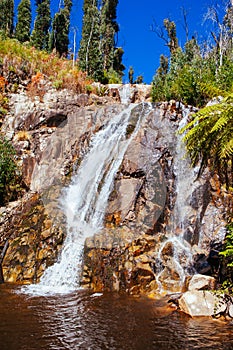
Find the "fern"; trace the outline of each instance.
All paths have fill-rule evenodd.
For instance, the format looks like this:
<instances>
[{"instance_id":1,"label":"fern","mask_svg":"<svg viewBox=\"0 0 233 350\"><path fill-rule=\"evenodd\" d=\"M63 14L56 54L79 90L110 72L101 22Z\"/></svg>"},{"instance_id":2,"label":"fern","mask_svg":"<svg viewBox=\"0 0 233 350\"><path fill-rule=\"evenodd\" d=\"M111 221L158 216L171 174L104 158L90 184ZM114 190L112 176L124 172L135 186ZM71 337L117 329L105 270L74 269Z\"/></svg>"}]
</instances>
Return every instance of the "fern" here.
<instances>
[{"instance_id":1,"label":"fern","mask_svg":"<svg viewBox=\"0 0 233 350\"><path fill-rule=\"evenodd\" d=\"M195 165L200 161L200 169L199 174L201 174L205 167L210 164L214 170L218 172L221 180L225 183L227 188L233 183L232 165L233 153L233 94L231 93L223 99L220 103L210 106L204 108L192 116L192 120L184 127L179 132L184 135L183 139L186 144L186 148L191 158L192 164Z\"/></svg>"}]
</instances>

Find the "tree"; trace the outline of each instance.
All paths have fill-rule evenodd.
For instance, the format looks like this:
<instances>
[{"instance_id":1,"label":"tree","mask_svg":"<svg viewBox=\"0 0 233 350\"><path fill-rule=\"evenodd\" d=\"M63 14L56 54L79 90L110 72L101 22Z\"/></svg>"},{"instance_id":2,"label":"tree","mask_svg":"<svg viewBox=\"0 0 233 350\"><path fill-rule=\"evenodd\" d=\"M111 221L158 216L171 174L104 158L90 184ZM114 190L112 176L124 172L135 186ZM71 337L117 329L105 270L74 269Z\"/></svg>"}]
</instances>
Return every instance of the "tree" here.
<instances>
[{"instance_id":1,"label":"tree","mask_svg":"<svg viewBox=\"0 0 233 350\"><path fill-rule=\"evenodd\" d=\"M129 83L132 84L133 84L134 80L134 70L132 66L130 66L128 73Z\"/></svg>"},{"instance_id":2,"label":"tree","mask_svg":"<svg viewBox=\"0 0 233 350\"><path fill-rule=\"evenodd\" d=\"M65 0L64 3L64 8L60 8L58 13L55 14L52 25L52 32L50 38L50 50L51 52L54 48L59 55L60 56L67 56L68 52L69 38L70 16L70 15L72 4L71 0Z\"/></svg>"},{"instance_id":3,"label":"tree","mask_svg":"<svg viewBox=\"0 0 233 350\"><path fill-rule=\"evenodd\" d=\"M31 41L32 45L41 50L48 50L49 42L49 30L51 21L50 10L50 0L36 0L37 10L36 9L37 14L34 25L34 29L33 29L31 37Z\"/></svg>"},{"instance_id":4,"label":"tree","mask_svg":"<svg viewBox=\"0 0 233 350\"><path fill-rule=\"evenodd\" d=\"M176 34L176 26L175 22L170 20L171 19L166 18L163 22L163 26L160 26L155 23L155 20L151 27L151 31L152 31L161 39L165 42L166 46L168 46L171 55L175 53L175 52L178 47L178 40Z\"/></svg>"},{"instance_id":5,"label":"tree","mask_svg":"<svg viewBox=\"0 0 233 350\"><path fill-rule=\"evenodd\" d=\"M120 78L120 80L122 80L122 76L124 75L123 71L125 70L125 66L123 65L122 60L124 52L123 48L119 47L117 47L116 49L115 47L114 53L113 66L113 70L117 73Z\"/></svg>"},{"instance_id":6,"label":"tree","mask_svg":"<svg viewBox=\"0 0 233 350\"><path fill-rule=\"evenodd\" d=\"M7 36L11 36L13 32L13 28L14 8L14 0L0 0L0 30Z\"/></svg>"},{"instance_id":7,"label":"tree","mask_svg":"<svg viewBox=\"0 0 233 350\"><path fill-rule=\"evenodd\" d=\"M83 11L84 15L83 15L82 38L80 44L79 55L79 66L82 70L87 72L88 75L99 81L103 78L103 56L101 52L100 35L100 15L99 10L97 6L97 0L84 0Z\"/></svg>"},{"instance_id":8,"label":"tree","mask_svg":"<svg viewBox=\"0 0 233 350\"><path fill-rule=\"evenodd\" d=\"M115 36L119 30L119 27L116 21L116 9L118 4L118 0L102 0L102 4L100 14L100 30L101 48L101 52L103 56L103 69L108 70L113 67L114 58L115 44Z\"/></svg>"},{"instance_id":9,"label":"tree","mask_svg":"<svg viewBox=\"0 0 233 350\"><path fill-rule=\"evenodd\" d=\"M211 30L211 34L214 40L215 44L215 49L213 52L213 54L215 50L216 67L216 74L218 74L218 70L223 64L223 60L225 55L226 55L229 48L232 49L233 37L233 6L229 0L225 10L225 15L221 21L221 17L218 5L213 5L208 8L205 17L205 21L211 21L213 25L213 30Z\"/></svg>"},{"instance_id":10,"label":"tree","mask_svg":"<svg viewBox=\"0 0 233 350\"><path fill-rule=\"evenodd\" d=\"M143 77L144 76L140 75L136 78L135 83L136 84L142 84L143 82Z\"/></svg>"},{"instance_id":11,"label":"tree","mask_svg":"<svg viewBox=\"0 0 233 350\"><path fill-rule=\"evenodd\" d=\"M165 28L167 32L168 38L168 42L167 44L169 48L171 54L174 54L178 47L178 40L176 34L176 26L175 22L170 20L171 19L164 19L164 21L163 23Z\"/></svg>"},{"instance_id":12,"label":"tree","mask_svg":"<svg viewBox=\"0 0 233 350\"><path fill-rule=\"evenodd\" d=\"M32 17L31 14L31 5L30 0L21 0L21 1L18 6L17 25L16 23L15 38L21 42L26 42L30 40L30 30Z\"/></svg>"},{"instance_id":13,"label":"tree","mask_svg":"<svg viewBox=\"0 0 233 350\"><path fill-rule=\"evenodd\" d=\"M84 0L83 11L83 17L82 38L80 44L79 55L79 65L82 70L87 72L89 76L104 83L108 83L108 76L110 80L114 79L121 80L125 68L122 63L123 49L116 47L116 35L119 29L116 19L116 8L119 0Z\"/></svg>"},{"instance_id":14,"label":"tree","mask_svg":"<svg viewBox=\"0 0 233 350\"><path fill-rule=\"evenodd\" d=\"M162 54L160 57L160 65L156 72L156 74L154 77L152 87L152 100L155 101L159 101L167 99L165 85L168 72L169 64L169 58Z\"/></svg>"}]
</instances>

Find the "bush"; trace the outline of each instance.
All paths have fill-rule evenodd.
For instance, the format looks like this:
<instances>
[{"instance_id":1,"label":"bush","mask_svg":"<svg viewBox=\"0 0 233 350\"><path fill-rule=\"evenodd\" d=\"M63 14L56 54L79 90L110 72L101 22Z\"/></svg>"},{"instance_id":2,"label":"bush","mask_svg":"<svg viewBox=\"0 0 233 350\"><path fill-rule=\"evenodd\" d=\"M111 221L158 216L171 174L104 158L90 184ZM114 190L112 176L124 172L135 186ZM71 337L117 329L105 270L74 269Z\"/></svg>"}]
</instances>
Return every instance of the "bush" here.
<instances>
[{"instance_id":1,"label":"bush","mask_svg":"<svg viewBox=\"0 0 233 350\"><path fill-rule=\"evenodd\" d=\"M15 151L13 147L10 142L0 135L0 206L4 205L10 200L14 200L17 198L19 190L19 176L17 173L17 166L15 160Z\"/></svg>"},{"instance_id":2,"label":"bush","mask_svg":"<svg viewBox=\"0 0 233 350\"><path fill-rule=\"evenodd\" d=\"M233 223L230 223L227 227L227 233L225 238L225 242L223 251L218 254L223 257L222 258L222 262L223 270L222 272L223 276L223 282L222 280L223 287L227 287L232 289L233 285Z\"/></svg>"}]
</instances>

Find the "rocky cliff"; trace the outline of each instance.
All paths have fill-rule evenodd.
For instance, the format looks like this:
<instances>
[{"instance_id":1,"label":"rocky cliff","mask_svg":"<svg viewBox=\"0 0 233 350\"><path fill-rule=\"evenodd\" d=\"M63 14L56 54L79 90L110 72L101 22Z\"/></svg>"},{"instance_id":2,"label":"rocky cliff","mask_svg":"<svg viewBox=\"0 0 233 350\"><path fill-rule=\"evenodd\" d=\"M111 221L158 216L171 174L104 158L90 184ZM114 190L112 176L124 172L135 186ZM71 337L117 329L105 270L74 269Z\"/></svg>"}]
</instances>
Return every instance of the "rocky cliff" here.
<instances>
[{"instance_id":1,"label":"rocky cliff","mask_svg":"<svg viewBox=\"0 0 233 350\"><path fill-rule=\"evenodd\" d=\"M231 208L232 200L225 192L220 191L218 180L207 171L198 180L195 172L184 158L184 152L179 149L180 141L177 131L181 122L193 110L174 102L152 105L142 101L148 98L148 89L144 88L144 93L139 89L131 91L131 99L134 103L127 128L127 137L132 134L139 116L143 115L138 132L128 146L116 176L109 198L102 231L87 239L85 243L81 284L96 291L110 290L126 291L132 294L151 293L182 290L185 277L196 272L214 274L214 267L209 264L208 259L210 250L222 241L225 234L225 218L227 208ZM18 156L18 161L22 168L22 177L26 190L22 199L1 208L0 225L0 234L1 242L8 238L10 245L4 260L3 267L5 280L11 282L33 283L39 280L45 269L55 261L61 249L66 232L66 224L64 214L61 210L60 200L63 189L69 183L73 173L79 168L83 158L88 152L91 136L101 130L112 117L124 110L125 105L119 103L120 99L119 87L111 86L108 94L104 97L83 94L77 95L68 91L48 91L41 101L36 98L32 99L24 93L10 96L10 112L3 121L2 130L14 143Z\"/></svg>"}]
</instances>

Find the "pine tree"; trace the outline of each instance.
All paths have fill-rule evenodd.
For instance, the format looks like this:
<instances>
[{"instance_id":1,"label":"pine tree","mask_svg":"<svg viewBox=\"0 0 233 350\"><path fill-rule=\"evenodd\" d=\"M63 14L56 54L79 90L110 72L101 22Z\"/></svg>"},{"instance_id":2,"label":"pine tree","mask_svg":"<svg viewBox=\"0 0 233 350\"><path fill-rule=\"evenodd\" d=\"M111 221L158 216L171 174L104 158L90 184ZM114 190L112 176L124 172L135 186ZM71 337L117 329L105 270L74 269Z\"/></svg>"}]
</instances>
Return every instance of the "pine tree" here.
<instances>
[{"instance_id":1,"label":"pine tree","mask_svg":"<svg viewBox=\"0 0 233 350\"><path fill-rule=\"evenodd\" d=\"M103 77L103 59L102 54L100 48L100 14L97 0L84 0L83 10L84 14L83 18L82 37L80 44L79 55L79 67L84 71L86 71L88 75L100 82Z\"/></svg>"},{"instance_id":2,"label":"pine tree","mask_svg":"<svg viewBox=\"0 0 233 350\"><path fill-rule=\"evenodd\" d=\"M34 28L31 37L31 41L32 45L41 50L48 50L49 38L49 30L51 21L50 10L50 0L36 0L37 10L36 9L37 14L36 19L34 24Z\"/></svg>"},{"instance_id":3,"label":"pine tree","mask_svg":"<svg viewBox=\"0 0 233 350\"><path fill-rule=\"evenodd\" d=\"M69 38L70 16L71 9L72 5L72 1L68 0L64 0L64 8L60 8L58 13L55 14L52 25L52 31L50 39L50 50L51 52L54 48L59 55L60 56L67 56L68 52Z\"/></svg>"},{"instance_id":4,"label":"pine tree","mask_svg":"<svg viewBox=\"0 0 233 350\"><path fill-rule=\"evenodd\" d=\"M18 12L16 28L15 33L15 37L21 42L26 42L30 40L30 29L32 16L31 15L31 7L30 0L21 0L21 1L18 6Z\"/></svg>"},{"instance_id":5,"label":"pine tree","mask_svg":"<svg viewBox=\"0 0 233 350\"><path fill-rule=\"evenodd\" d=\"M0 0L0 30L7 36L8 36L12 35L13 31L13 27L14 9L14 0Z\"/></svg>"}]
</instances>

